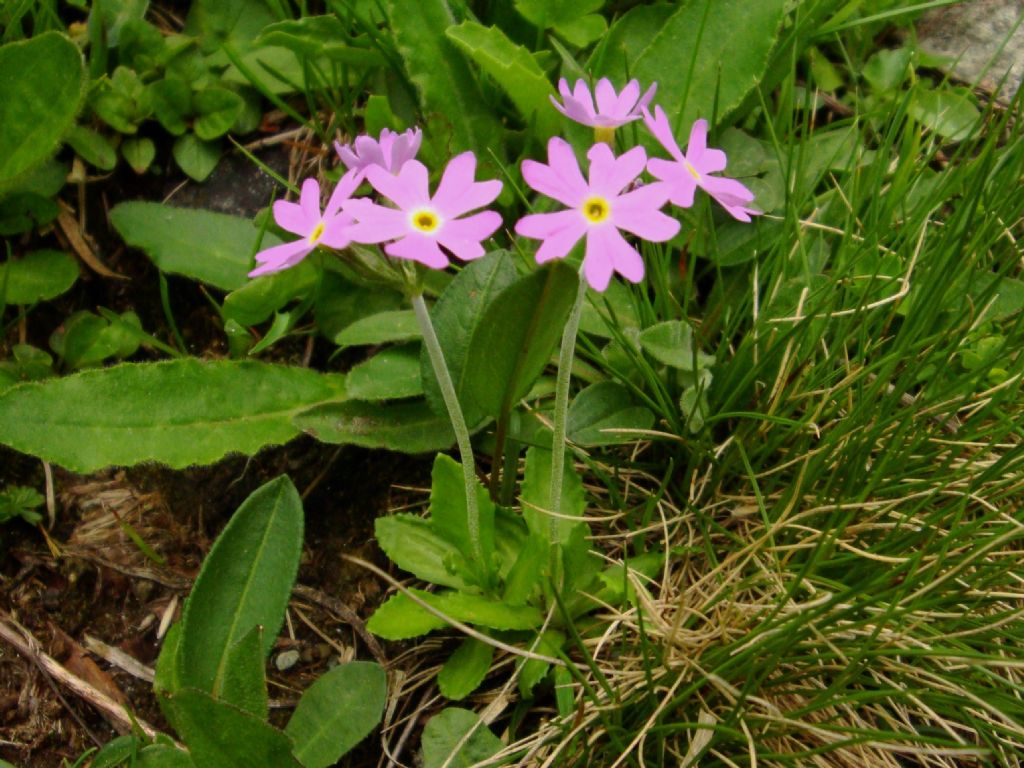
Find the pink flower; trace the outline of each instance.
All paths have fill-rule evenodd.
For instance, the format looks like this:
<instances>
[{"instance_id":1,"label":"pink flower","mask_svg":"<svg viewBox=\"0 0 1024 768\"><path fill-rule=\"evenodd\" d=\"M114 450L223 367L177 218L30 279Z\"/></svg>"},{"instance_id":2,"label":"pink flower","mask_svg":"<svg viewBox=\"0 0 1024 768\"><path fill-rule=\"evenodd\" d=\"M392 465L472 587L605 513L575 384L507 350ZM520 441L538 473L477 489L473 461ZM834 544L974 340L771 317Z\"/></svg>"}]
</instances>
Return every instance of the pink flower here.
<instances>
[{"instance_id":1,"label":"pink flower","mask_svg":"<svg viewBox=\"0 0 1024 768\"><path fill-rule=\"evenodd\" d=\"M657 85L653 84L641 97L639 82L633 78L618 95L608 78L599 79L595 89L596 106L590 90L585 81L581 79L576 82L574 90L570 93L568 82L564 77L559 80L559 89L565 105L559 103L552 95L551 100L555 107L567 117L585 125L593 127L616 128L641 117L641 112L654 96Z\"/></svg>"},{"instance_id":2,"label":"pink flower","mask_svg":"<svg viewBox=\"0 0 1024 768\"><path fill-rule=\"evenodd\" d=\"M721 150L707 148L707 120L699 119L692 126L685 156L678 146L667 118L660 106L656 106L654 116L644 107L645 124L674 159L651 158L646 169L655 177L673 186L669 201L680 208L693 206L695 192L698 187L706 191L732 216L741 221L749 222L752 216L762 213L746 205L754 200L754 194L738 180L710 175L725 169L727 162L726 154Z\"/></svg>"},{"instance_id":3,"label":"pink flower","mask_svg":"<svg viewBox=\"0 0 1024 768\"><path fill-rule=\"evenodd\" d=\"M348 232L352 240L361 243L379 243L388 241L383 250L392 257L410 259L438 269L447 268L449 261L441 246L462 260L476 259L486 252L480 242L495 232L501 224L501 215L489 210L460 218L463 214L491 203L501 191L502 183L497 180L475 182L476 157L469 150L452 159L445 170L434 195L429 194L427 167L415 160L406 161L395 177L377 165L367 168L367 179L379 193L393 202L398 208L385 207L362 197L345 202L344 210L358 221Z\"/></svg>"},{"instance_id":4,"label":"pink flower","mask_svg":"<svg viewBox=\"0 0 1024 768\"><path fill-rule=\"evenodd\" d=\"M273 204L274 219L279 226L289 232L300 235L303 239L271 247L256 254L255 259L261 265L249 273L250 278L286 269L298 263L320 244L339 249L346 247L351 241L348 231L353 222L352 217L342 211L342 206L359 184L359 180L354 172L349 172L339 180L322 215L320 207L320 186L314 178L308 178L302 183L299 203L278 200Z\"/></svg>"},{"instance_id":5,"label":"pink flower","mask_svg":"<svg viewBox=\"0 0 1024 768\"><path fill-rule=\"evenodd\" d=\"M515 231L522 236L543 240L535 256L539 263L566 256L578 241L587 236L583 269L587 282L598 291L606 290L614 271L636 284L644 276L644 265L639 252L622 237L620 229L650 241L664 242L676 235L680 228L679 222L658 210L667 202L670 187L661 183L648 184L624 193L643 171L647 159L644 147L635 147L616 158L607 144L597 143L589 151L589 180L584 180L571 146L562 139L555 137L548 142L548 165L530 160L523 161L522 171L525 181L534 189L568 206L568 210L528 215L517 221Z\"/></svg>"},{"instance_id":6,"label":"pink flower","mask_svg":"<svg viewBox=\"0 0 1024 768\"><path fill-rule=\"evenodd\" d=\"M422 134L419 128L412 128L400 134L384 127L378 141L367 135L359 135L351 145L344 145L336 141L333 146L348 170L356 170L360 172L360 181L365 175L366 169L371 166L379 166L392 173L397 173L406 162L415 158L422 140Z\"/></svg>"}]
</instances>

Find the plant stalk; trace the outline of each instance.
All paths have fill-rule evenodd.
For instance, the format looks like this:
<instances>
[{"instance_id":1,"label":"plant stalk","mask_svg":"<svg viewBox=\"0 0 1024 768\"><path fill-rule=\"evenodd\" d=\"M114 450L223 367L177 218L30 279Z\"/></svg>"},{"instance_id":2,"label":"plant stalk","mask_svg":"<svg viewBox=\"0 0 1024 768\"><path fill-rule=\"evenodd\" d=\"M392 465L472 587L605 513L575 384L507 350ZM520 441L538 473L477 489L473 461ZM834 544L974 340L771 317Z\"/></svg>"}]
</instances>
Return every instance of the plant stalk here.
<instances>
[{"instance_id":1,"label":"plant stalk","mask_svg":"<svg viewBox=\"0 0 1024 768\"><path fill-rule=\"evenodd\" d=\"M482 573L489 573L489 564L485 562L480 533L480 521L476 485L475 463L469 433L453 382L421 292L412 294L411 302L420 326L426 348L445 403L456 439L463 470L466 498L467 524L473 557L479 565Z\"/></svg>"}]
</instances>

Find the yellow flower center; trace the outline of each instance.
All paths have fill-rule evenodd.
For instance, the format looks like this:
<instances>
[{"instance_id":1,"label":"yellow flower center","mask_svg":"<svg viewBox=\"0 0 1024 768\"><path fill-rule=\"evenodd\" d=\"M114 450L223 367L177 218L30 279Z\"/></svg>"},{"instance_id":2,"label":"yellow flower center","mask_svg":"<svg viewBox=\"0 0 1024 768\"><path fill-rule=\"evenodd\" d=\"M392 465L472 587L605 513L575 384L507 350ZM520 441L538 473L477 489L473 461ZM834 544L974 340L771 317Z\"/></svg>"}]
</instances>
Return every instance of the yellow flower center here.
<instances>
[{"instance_id":1,"label":"yellow flower center","mask_svg":"<svg viewBox=\"0 0 1024 768\"><path fill-rule=\"evenodd\" d=\"M686 169L696 181L700 181L701 177L700 175L693 165L688 161L684 161L684 165Z\"/></svg>"},{"instance_id":2,"label":"yellow flower center","mask_svg":"<svg viewBox=\"0 0 1024 768\"><path fill-rule=\"evenodd\" d=\"M615 128L606 126L595 126L594 131L595 143L604 143L614 148L614 142Z\"/></svg>"},{"instance_id":3,"label":"yellow flower center","mask_svg":"<svg viewBox=\"0 0 1024 768\"><path fill-rule=\"evenodd\" d=\"M610 214L611 208L609 202L605 199L601 197L593 196L584 201L582 208L582 212L585 218L591 223L599 223L604 221Z\"/></svg>"},{"instance_id":4,"label":"yellow flower center","mask_svg":"<svg viewBox=\"0 0 1024 768\"><path fill-rule=\"evenodd\" d=\"M317 243L322 236L324 232L325 228L325 223L321 220L312 231L309 236L309 241L314 244Z\"/></svg>"},{"instance_id":5,"label":"yellow flower center","mask_svg":"<svg viewBox=\"0 0 1024 768\"><path fill-rule=\"evenodd\" d=\"M440 218L435 212L428 209L420 209L412 213L410 217L412 226L422 232L428 233L432 232L438 228L440 224Z\"/></svg>"}]
</instances>

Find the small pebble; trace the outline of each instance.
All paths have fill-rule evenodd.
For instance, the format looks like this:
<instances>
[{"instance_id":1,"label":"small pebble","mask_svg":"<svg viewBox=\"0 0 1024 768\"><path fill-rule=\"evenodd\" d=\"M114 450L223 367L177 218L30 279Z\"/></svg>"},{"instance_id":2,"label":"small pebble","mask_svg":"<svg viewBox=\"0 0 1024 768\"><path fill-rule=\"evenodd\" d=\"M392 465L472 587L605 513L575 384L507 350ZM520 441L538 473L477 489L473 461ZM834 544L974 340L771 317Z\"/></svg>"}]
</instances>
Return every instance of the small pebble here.
<instances>
[{"instance_id":1,"label":"small pebble","mask_svg":"<svg viewBox=\"0 0 1024 768\"><path fill-rule=\"evenodd\" d=\"M300 651L293 649L278 654L275 660L275 665L278 670L282 672L286 671L296 665L300 659Z\"/></svg>"}]
</instances>

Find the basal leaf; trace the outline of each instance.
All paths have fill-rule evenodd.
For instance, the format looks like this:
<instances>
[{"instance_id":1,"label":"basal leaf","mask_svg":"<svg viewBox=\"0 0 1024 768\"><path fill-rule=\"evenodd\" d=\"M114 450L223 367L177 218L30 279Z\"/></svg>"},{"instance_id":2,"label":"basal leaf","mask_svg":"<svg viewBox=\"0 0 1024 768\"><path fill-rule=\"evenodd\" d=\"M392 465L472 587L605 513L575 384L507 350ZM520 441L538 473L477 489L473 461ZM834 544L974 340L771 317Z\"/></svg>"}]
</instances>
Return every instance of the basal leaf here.
<instances>
[{"instance_id":1,"label":"basal leaf","mask_svg":"<svg viewBox=\"0 0 1024 768\"><path fill-rule=\"evenodd\" d=\"M568 24L601 8L606 0L515 0L514 4L517 11L537 27L544 29Z\"/></svg>"},{"instance_id":2,"label":"basal leaf","mask_svg":"<svg viewBox=\"0 0 1024 768\"><path fill-rule=\"evenodd\" d=\"M580 446L616 445L634 440L636 436L619 430L647 430L653 427L656 416L647 408L637 404L629 392L623 385L610 381L602 381L591 385L580 392L570 403L567 421L567 430L570 440Z\"/></svg>"},{"instance_id":3,"label":"basal leaf","mask_svg":"<svg viewBox=\"0 0 1024 768\"><path fill-rule=\"evenodd\" d=\"M465 639L446 661L438 674L437 680L441 694L450 700L461 700L478 688L490 668L494 652L493 646L475 638L471 637Z\"/></svg>"},{"instance_id":4,"label":"basal leaf","mask_svg":"<svg viewBox=\"0 0 1024 768\"><path fill-rule=\"evenodd\" d=\"M430 520L434 530L446 540L456 546L472 567L479 583L488 583L495 549L495 507L486 490L477 480L475 484L479 517L479 541L485 562L481 564L473 561L474 548L471 541L466 503L466 494L462 465L446 454L437 454L433 465L430 501Z\"/></svg>"},{"instance_id":5,"label":"basal leaf","mask_svg":"<svg viewBox=\"0 0 1024 768\"><path fill-rule=\"evenodd\" d=\"M376 401L414 397L423 394L420 366L420 347L415 345L384 349L369 359L353 367L347 374L348 392L350 397L355 400Z\"/></svg>"},{"instance_id":6,"label":"basal leaf","mask_svg":"<svg viewBox=\"0 0 1024 768\"><path fill-rule=\"evenodd\" d=\"M163 744L153 744L147 746L140 751L136 760L133 764L134 768L196 768L188 752Z\"/></svg>"},{"instance_id":7,"label":"basal leaf","mask_svg":"<svg viewBox=\"0 0 1024 768\"><path fill-rule=\"evenodd\" d=\"M476 22L466 21L459 25L450 27L446 31L447 37L497 83L510 99L526 123L535 125L539 135L546 136L558 133L561 117L551 104L549 97L554 95L554 90L546 76L528 49L513 42L496 26L486 27Z\"/></svg>"},{"instance_id":8,"label":"basal leaf","mask_svg":"<svg viewBox=\"0 0 1024 768\"><path fill-rule=\"evenodd\" d=\"M551 542L551 487L552 454L550 450L534 446L526 452L526 466L521 495L523 506L523 515L531 532ZM566 517L557 519L554 540L559 543L567 540L572 529L580 524L570 518L584 516L585 502L582 482L567 454L565 464L559 515Z\"/></svg>"},{"instance_id":9,"label":"basal leaf","mask_svg":"<svg viewBox=\"0 0 1024 768\"><path fill-rule=\"evenodd\" d=\"M111 210L111 221L126 243L143 250L161 270L197 279L226 291L238 289L249 281L247 274L253 267L252 255L255 250L259 233L249 219L203 210L173 207L159 203L134 201L119 204ZM280 243L277 238L265 232L260 246L266 248Z\"/></svg>"},{"instance_id":10,"label":"basal leaf","mask_svg":"<svg viewBox=\"0 0 1024 768\"><path fill-rule=\"evenodd\" d=\"M4 112L0 125L0 191L10 187L14 179L52 155L65 133L71 126L82 104L87 80L82 55L77 46L66 37L56 32L46 32L27 40L7 44L0 48L0 99Z\"/></svg>"},{"instance_id":11,"label":"basal leaf","mask_svg":"<svg viewBox=\"0 0 1024 768\"><path fill-rule=\"evenodd\" d=\"M224 316L243 325L255 325L268 319L271 315L294 299L303 298L316 286L321 274L316 253L290 268L249 280L239 288L234 290L225 297L223 307Z\"/></svg>"},{"instance_id":12,"label":"basal leaf","mask_svg":"<svg viewBox=\"0 0 1024 768\"><path fill-rule=\"evenodd\" d=\"M539 627L543 622L543 616L536 607L524 605L514 606L504 602L459 591L451 591L436 593L413 589L411 593L444 615L463 623L499 630L524 630ZM392 597L377 610L367 625L372 632L386 639L393 640L413 638L445 625L444 621L403 593Z\"/></svg>"},{"instance_id":13,"label":"basal leaf","mask_svg":"<svg viewBox=\"0 0 1024 768\"><path fill-rule=\"evenodd\" d=\"M213 171L219 161L221 154L220 144L216 142L201 141L194 133L187 133L176 140L172 148L172 154L175 161L178 165L189 177L198 182L205 181ZM263 246L267 246L266 240ZM148 203L154 205L157 203Z\"/></svg>"},{"instance_id":14,"label":"basal leaf","mask_svg":"<svg viewBox=\"0 0 1024 768\"><path fill-rule=\"evenodd\" d=\"M265 657L263 651L263 627L257 624L237 642L228 649L225 659L224 671L214 696L258 717L265 719L268 713L268 697L265 674Z\"/></svg>"},{"instance_id":15,"label":"basal leaf","mask_svg":"<svg viewBox=\"0 0 1024 768\"><path fill-rule=\"evenodd\" d=\"M285 729L285 733L294 743L294 754L305 768L327 768L364 739L381 720L387 697L387 675L377 663L355 661L336 666L317 679L302 695L294 712Z\"/></svg>"},{"instance_id":16,"label":"basal leaf","mask_svg":"<svg viewBox=\"0 0 1024 768\"><path fill-rule=\"evenodd\" d=\"M350 324L335 337L334 341L341 347L350 346L371 345L414 340L421 338L421 331L414 312L410 310L396 310L378 313L360 319Z\"/></svg>"},{"instance_id":17,"label":"basal leaf","mask_svg":"<svg viewBox=\"0 0 1024 768\"><path fill-rule=\"evenodd\" d=\"M695 345L691 325L682 321L664 321L643 330L639 337L641 347L658 362L685 371L692 371L708 367L716 361L714 357L700 352Z\"/></svg>"},{"instance_id":18,"label":"basal leaf","mask_svg":"<svg viewBox=\"0 0 1024 768\"><path fill-rule=\"evenodd\" d=\"M250 495L235 513L207 555L184 609L182 618L180 682L182 686L195 688L225 700L228 693L240 689L230 678L238 676L231 663L249 665L252 661L241 655L251 648L251 637L238 651L237 646L256 628L262 628L261 658L265 658L275 642L297 572L303 537L303 512L301 499L287 476L281 476L262 486Z\"/></svg>"},{"instance_id":19,"label":"basal leaf","mask_svg":"<svg viewBox=\"0 0 1024 768\"><path fill-rule=\"evenodd\" d=\"M425 727L422 739L423 768L469 768L487 761L503 749L504 745L473 711L456 708L447 708L430 720ZM501 763L486 762L490 765L500 765Z\"/></svg>"},{"instance_id":20,"label":"basal leaf","mask_svg":"<svg viewBox=\"0 0 1024 768\"><path fill-rule=\"evenodd\" d=\"M456 572L452 572L447 565L462 557L458 549L435 531L430 521L412 514L397 514L375 519L375 536L380 547L393 563L424 581L457 589L466 588L467 582Z\"/></svg>"},{"instance_id":21,"label":"basal leaf","mask_svg":"<svg viewBox=\"0 0 1024 768\"><path fill-rule=\"evenodd\" d=\"M0 301L9 304L26 305L55 298L70 289L79 276L78 261L68 253L49 249L30 252L22 258L0 264Z\"/></svg>"},{"instance_id":22,"label":"basal leaf","mask_svg":"<svg viewBox=\"0 0 1024 768\"><path fill-rule=\"evenodd\" d=\"M301 368L266 364L253 361L203 361L187 358L151 364L127 364L45 381L23 384L0 393L0 443L79 472L91 472L104 467L156 461L175 468L211 463L232 452L251 454L263 446L285 443L300 433L291 421L296 414L316 404L344 399L344 378Z\"/></svg>"},{"instance_id":23,"label":"basal leaf","mask_svg":"<svg viewBox=\"0 0 1024 768\"><path fill-rule=\"evenodd\" d=\"M451 125L453 134L452 155L471 148L485 158L489 148L500 153L502 127L486 104L482 90L459 51L446 36L446 30L458 22L448 0L389 0L387 7L389 21L388 28L393 35L397 48L405 63L406 70L419 95L423 112L428 116L435 116Z\"/></svg>"},{"instance_id":24,"label":"basal leaf","mask_svg":"<svg viewBox=\"0 0 1024 768\"><path fill-rule=\"evenodd\" d=\"M442 450L451 446L455 439L449 421L438 416L422 401L390 403L376 403L351 401L329 404L304 411L295 416L294 423L297 428L326 443L358 445L369 448L382 448L410 453L424 453Z\"/></svg>"},{"instance_id":25,"label":"basal leaf","mask_svg":"<svg viewBox=\"0 0 1024 768\"><path fill-rule=\"evenodd\" d=\"M467 360L473 364L467 368L466 393L483 412L495 418L526 394L549 361L559 339L576 295L578 284L577 272L563 262L556 262L525 276L503 290L491 301L473 334L467 352Z\"/></svg>"}]
</instances>

